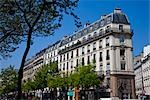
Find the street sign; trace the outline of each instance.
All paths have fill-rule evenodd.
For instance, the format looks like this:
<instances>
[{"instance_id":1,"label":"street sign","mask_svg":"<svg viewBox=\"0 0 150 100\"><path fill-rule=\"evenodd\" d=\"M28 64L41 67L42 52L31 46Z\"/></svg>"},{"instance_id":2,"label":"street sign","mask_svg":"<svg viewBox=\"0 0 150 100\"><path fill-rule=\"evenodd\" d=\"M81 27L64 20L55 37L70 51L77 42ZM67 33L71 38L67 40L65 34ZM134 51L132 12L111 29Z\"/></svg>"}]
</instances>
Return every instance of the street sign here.
<instances>
[{"instance_id":1,"label":"street sign","mask_svg":"<svg viewBox=\"0 0 150 100\"><path fill-rule=\"evenodd\" d=\"M73 96L73 91L71 90L67 92L68 97L69 96Z\"/></svg>"}]
</instances>

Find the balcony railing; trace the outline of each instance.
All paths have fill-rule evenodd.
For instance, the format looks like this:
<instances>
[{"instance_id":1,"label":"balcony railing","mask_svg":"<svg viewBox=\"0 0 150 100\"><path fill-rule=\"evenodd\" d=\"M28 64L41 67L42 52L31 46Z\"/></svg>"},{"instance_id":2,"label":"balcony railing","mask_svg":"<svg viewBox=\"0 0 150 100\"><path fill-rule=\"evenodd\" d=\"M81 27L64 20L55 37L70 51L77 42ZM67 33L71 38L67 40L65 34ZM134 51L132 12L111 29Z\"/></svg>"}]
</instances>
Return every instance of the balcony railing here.
<instances>
[{"instance_id":1,"label":"balcony railing","mask_svg":"<svg viewBox=\"0 0 150 100\"><path fill-rule=\"evenodd\" d=\"M95 35L92 37L89 38L91 39L82 40L84 41L79 41L75 44L71 46L61 50L57 53L62 54L74 49L78 48L84 45L92 42L99 39L104 37L112 33L127 33L132 34L131 30L128 29L120 30L116 28L109 28L111 29L106 29L104 33L104 31L99 33L100 34Z\"/></svg>"},{"instance_id":2,"label":"balcony railing","mask_svg":"<svg viewBox=\"0 0 150 100\"><path fill-rule=\"evenodd\" d=\"M130 71L122 70L112 70L111 69L110 74L123 74L134 75L134 71Z\"/></svg>"}]
</instances>

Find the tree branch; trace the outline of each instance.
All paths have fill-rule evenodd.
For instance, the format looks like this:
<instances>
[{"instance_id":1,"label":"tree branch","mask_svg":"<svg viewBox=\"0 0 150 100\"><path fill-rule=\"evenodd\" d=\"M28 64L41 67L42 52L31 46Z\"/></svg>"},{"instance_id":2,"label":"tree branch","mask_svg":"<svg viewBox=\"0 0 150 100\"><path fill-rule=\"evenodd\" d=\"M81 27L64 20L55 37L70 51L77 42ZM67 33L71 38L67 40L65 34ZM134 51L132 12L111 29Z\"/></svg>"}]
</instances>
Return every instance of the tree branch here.
<instances>
[{"instance_id":1,"label":"tree branch","mask_svg":"<svg viewBox=\"0 0 150 100\"><path fill-rule=\"evenodd\" d=\"M0 43L6 39L8 37L9 37L12 32L16 30L15 29L7 33L3 36L0 38Z\"/></svg>"},{"instance_id":2,"label":"tree branch","mask_svg":"<svg viewBox=\"0 0 150 100\"><path fill-rule=\"evenodd\" d=\"M16 0L15 1L15 2L20 11L23 13L23 18L24 16L25 21L29 27L30 29L31 27L31 26L28 20L27 19L26 14L26 10L23 10L20 6Z\"/></svg>"},{"instance_id":3,"label":"tree branch","mask_svg":"<svg viewBox=\"0 0 150 100\"><path fill-rule=\"evenodd\" d=\"M33 29L36 23L37 23L41 16L45 7L46 3L46 1L45 0L42 2L44 2L40 12L35 20L32 25L32 29Z\"/></svg>"}]
</instances>

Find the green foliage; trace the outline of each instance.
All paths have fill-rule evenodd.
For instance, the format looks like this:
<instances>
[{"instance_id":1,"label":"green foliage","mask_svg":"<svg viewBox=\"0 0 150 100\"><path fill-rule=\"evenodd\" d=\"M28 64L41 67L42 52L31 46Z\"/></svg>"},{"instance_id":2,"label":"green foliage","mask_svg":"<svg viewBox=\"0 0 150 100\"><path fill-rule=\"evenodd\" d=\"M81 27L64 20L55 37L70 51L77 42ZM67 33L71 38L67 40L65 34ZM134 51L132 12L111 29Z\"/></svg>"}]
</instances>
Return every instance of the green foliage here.
<instances>
[{"instance_id":1,"label":"green foliage","mask_svg":"<svg viewBox=\"0 0 150 100\"><path fill-rule=\"evenodd\" d=\"M14 66L10 66L6 68L1 70L0 77L1 80L0 84L2 84L0 86L1 90L0 88L1 93L7 93L15 91L17 87L17 80L18 82L17 78L18 74L17 76L17 71L18 70L14 69Z\"/></svg>"},{"instance_id":2,"label":"green foliage","mask_svg":"<svg viewBox=\"0 0 150 100\"><path fill-rule=\"evenodd\" d=\"M23 90L26 91L37 89L42 89L46 87L53 88L58 88L56 87L62 88L70 86L76 87L81 86L86 88L100 84L100 80L98 76L95 72L94 70L95 70L93 66L91 65L77 67L74 73L73 73L67 77L63 77L59 74L57 66L57 62L52 62L54 63L51 63L47 65L45 65L36 73L34 81L29 81L25 84L23 86Z\"/></svg>"},{"instance_id":3,"label":"green foliage","mask_svg":"<svg viewBox=\"0 0 150 100\"><path fill-rule=\"evenodd\" d=\"M26 92L30 91L31 90L35 90L36 86L35 88L35 82L31 80L28 80L27 82L22 85L22 90Z\"/></svg>"},{"instance_id":4,"label":"green foliage","mask_svg":"<svg viewBox=\"0 0 150 100\"><path fill-rule=\"evenodd\" d=\"M64 78L60 77L62 76L57 75L55 76L49 76L48 79L48 87L53 88L60 87L58 88L64 87L64 81L65 83Z\"/></svg>"},{"instance_id":5,"label":"green foliage","mask_svg":"<svg viewBox=\"0 0 150 100\"><path fill-rule=\"evenodd\" d=\"M46 87L47 87L47 77L48 71L48 67L44 65L39 71L38 70L35 76L35 79L34 80L36 89L42 89Z\"/></svg>"},{"instance_id":6,"label":"green foliage","mask_svg":"<svg viewBox=\"0 0 150 100\"><path fill-rule=\"evenodd\" d=\"M42 66L42 68L36 73L35 78L34 80L36 89L42 89L48 86L48 81L50 78L53 79L53 76L58 72L57 63L58 62L53 62L47 65ZM52 84L55 86L55 83Z\"/></svg>"},{"instance_id":7,"label":"green foliage","mask_svg":"<svg viewBox=\"0 0 150 100\"><path fill-rule=\"evenodd\" d=\"M38 37L49 36L53 34L55 30L61 27L61 21L62 21L65 14L72 16L74 19L75 24L78 28L79 27L81 26L81 22L80 22L78 17L73 12L75 7L77 7L77 4L79 0L0 0L0 25L0 56L5 57L9 56L9 53L15 51L18 45L19 44L23 41L26 41L29 34L32 34L32 40L34 37Z\"/></svg>"},{"instance_id":8,"label":"green foliage","mask_svg":"<svg viewBox=\"0 0 150 100\"><path fill-rule=\"evenodd\" d=\"M80 86L88 88L88 87L93 86L100 84L100 81L97 74L95 73L94 68L92 65L86 65L88 66L83 66L77 67L74 73L70 75L69 82L69 84L74 86L75 87Z\"/></svg>"}]
</instances>

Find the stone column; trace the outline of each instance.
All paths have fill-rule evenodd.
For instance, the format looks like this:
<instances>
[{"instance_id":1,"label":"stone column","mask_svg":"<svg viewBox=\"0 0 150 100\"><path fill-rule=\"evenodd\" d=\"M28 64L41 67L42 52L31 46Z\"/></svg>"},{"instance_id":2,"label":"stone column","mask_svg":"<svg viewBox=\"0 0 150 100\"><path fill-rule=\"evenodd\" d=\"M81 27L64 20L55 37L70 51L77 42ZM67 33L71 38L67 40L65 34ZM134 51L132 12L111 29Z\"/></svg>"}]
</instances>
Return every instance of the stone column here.
<instances>
[{"instance_id":1,"label":"stone column","mask_svg":"<svg viewBox=\"0 0 150 100\"><path fill-rule=\"evenodd\" d=\"M110 95L112 98L112 100L119 100L118 96L118 92L117 81L117 77L113 75L111 75L111 79L110 86L111 90Z\"/></svg>"},{"instance_id":2,"label":"stone column","mask_svg":"<svg viewBox=\"0 0 150 100\"><path fill-rule=\"evenodd\" d=\"M133 99L137 98L136 97L135 90L135 83L134 76L132 76L131 83L131 89L132 87L131 94L132 92L131 97Z\"/></svg>"}]
</instances>

